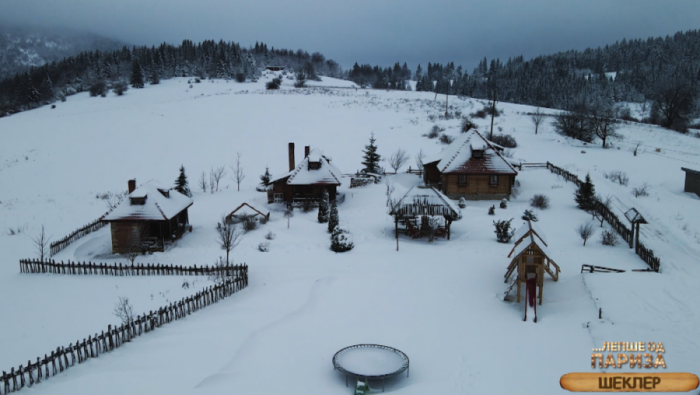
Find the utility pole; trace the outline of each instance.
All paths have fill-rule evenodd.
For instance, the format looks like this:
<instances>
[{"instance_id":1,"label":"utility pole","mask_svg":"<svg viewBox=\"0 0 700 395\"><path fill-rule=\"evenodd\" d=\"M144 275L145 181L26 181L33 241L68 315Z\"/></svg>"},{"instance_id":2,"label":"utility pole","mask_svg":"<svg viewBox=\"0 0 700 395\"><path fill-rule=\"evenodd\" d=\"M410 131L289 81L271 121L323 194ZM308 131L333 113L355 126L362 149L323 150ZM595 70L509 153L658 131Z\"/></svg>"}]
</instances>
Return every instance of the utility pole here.
<instances>
[{"instance_id":1,"label":"utility pole","mask_svg":"<svg viewBox=\"0 0 700 395\"><path fill-rule=\"evenodd\" d=\"M493 92L493 103L492 108L491 125L490 136L490 140L492 140L493 136L493 131L494 117L496 109L495 104L496 106L496 90L494 87Z\"/></svg>"},{"instance_id":2,"label":"utility pole","mask_svg":"<svg viewBox=\"0 0 700 395\"><path fill-rule=\"evenodd\" d=\"M450 86L449 81L448 81L446 97L446 105L445 118L449 117L448 116L448 106L449 90Z\"/></svg>"}]
</instances>

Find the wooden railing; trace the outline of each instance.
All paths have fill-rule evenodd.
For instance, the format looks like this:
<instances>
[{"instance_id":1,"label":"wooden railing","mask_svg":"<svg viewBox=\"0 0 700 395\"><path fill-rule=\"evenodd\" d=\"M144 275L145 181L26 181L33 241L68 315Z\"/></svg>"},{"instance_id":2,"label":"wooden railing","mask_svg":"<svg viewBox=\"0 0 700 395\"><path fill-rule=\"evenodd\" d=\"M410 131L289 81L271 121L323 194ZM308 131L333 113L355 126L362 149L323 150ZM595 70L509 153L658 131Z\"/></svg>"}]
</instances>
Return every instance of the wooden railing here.
<instances>
[{"instance_id":1,"label":"wooden railing","mask_svg":"<svg viewBox=\"0 0 700 395\"><path fill-rule=\"evenodd\" d=\"M635 252L654 272L659 272L660 268L660 258L655 256L653 250L647 248L639 241L634 246L634 232L623 223L607 206L596 200L594 209L597 214L606 220L617 233L628 243L630 248L635 248ZM547 161L547 168L553 173L560 175L567 181L575 183L579 188L583 183L576 175L556 166Z\"/></svg>"}]
</instances>

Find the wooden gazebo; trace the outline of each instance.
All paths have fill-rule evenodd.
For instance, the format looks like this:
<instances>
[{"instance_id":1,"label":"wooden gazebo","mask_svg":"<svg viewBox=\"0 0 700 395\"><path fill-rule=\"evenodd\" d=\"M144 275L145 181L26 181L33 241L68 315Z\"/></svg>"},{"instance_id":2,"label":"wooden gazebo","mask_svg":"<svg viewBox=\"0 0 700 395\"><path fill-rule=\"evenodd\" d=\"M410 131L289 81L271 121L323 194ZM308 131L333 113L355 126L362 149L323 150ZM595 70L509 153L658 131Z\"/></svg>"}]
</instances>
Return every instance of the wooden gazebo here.
<instances>
[{"instance_id":1,"label":"wooden gazebo","mask_svg":"<svg viewBox=\"0 0 700 395\"><path fill-rule=\"evenodd\" d=\"M393 202L390 208L389 215L394 216L397 245L398 251L398 244L399 222L404 223L408 227L411 220L417 217L432 216L442 216L445 220L445 226L446 236L449 241L450 237L450 227L452 222L462 218L461 212L457 206L448 198L438 190L432 187L418 186L414 186L397 202Z\"/></svg>"},{"instance_id":2,"label":"wooden gazebo","mask_svg":"<svg viewBox=\"0 0 700 395\"><path fill-rule=\"evenodd\" d=\"M507 283L514 272L517 271L517 275L513 282L517 285L517 301L520 302L521 285L527 283L527 273L537 274L537 285L539 289L539 304L542 304L544 276L545 271L557 282L560 270L559 266L550 258L550 254L547 250L547 243L543 232L534 225L531 221L528 221L516 231L514 235L515 244L508 257L512 259L505 275L505 282ZM508 290L512 289L514 284L512 283Z\"/></svg>"}]
</instances>

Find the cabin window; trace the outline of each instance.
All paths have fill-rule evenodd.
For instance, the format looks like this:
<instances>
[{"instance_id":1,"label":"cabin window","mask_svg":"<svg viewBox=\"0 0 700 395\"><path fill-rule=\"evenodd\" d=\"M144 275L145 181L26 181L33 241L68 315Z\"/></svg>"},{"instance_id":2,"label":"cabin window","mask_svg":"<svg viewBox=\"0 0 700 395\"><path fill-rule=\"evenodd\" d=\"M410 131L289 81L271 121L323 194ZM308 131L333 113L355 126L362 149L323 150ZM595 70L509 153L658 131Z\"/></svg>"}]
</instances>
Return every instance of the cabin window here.
<instances>
[{"instance_id":1,"label":"cabin window","mask_svg":"<svg viewBox=\"0 0 700 395\"><path fill-rule=\"evenodd\" d=\"M484 151L482 150L473 150L472 153L472 157L475 158L483 158Z\"/></svg>"},{"instance_id":2,"label":"cabin window","mask_svg":"<svg viewBox=\"0 0 700 395\"><path fill-rule=\"evenodd\" d=\"M131 205L144 205L145 203L145 197L131 197L130 200Z\"/></svg>"},{"instance_id":3,"label":"cabin window","mask_svg":"<svg viewBox=\"0 0 700 395\"><path fill-rule=\"evenodd\" d=\"M309 170L315 170L320 169L321 166L321 162L312 162L310 161L308 165Z\"/></svg>"},{"instance_id":4,"label":"cabin window","mask_svg":"<svg viewBox=\"0 0 700 395\"><path fill-rule=\"evenodd\" d=\"M463 174L459 174L461 175L458 175L458 185L461 186L466 186L467 182L467 176Z\"/></svg>"},{"instance_id":5,"label":"cabin window","mask_svg":"<svg viewBox=\"0 0 700 395\"><path fill-rule=\"evenodd\" d=\"M274 203L283 203L284 201L284 194L282 193L274 193L273 199L274 197Z\"/></svg>"},{"instance_id":6,"label":"cabin window","mask_svg":"<svg viewBox=\"0 0 700 395\"><path fill-rule=\"evenodd\" d=\"M489 177L491 187L492 186L498 186L498 175L491 175Z\"/></svg>"}]
</instances>

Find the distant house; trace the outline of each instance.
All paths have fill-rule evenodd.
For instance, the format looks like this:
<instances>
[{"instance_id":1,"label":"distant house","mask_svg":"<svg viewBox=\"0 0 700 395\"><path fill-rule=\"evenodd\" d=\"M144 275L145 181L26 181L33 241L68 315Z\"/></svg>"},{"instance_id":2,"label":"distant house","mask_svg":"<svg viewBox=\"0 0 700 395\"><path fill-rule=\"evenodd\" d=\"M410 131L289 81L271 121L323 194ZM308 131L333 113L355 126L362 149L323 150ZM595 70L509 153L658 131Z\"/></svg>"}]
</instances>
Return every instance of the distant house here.
<instances>
[{"instance_id":1,"label":"distant house","mask_svg":"<svg viewBox=\"0 0 700 395\"><path fill-rule=\"evenodd\" d=\"M428 158L423 161L424 171L424 184L434 187L452 199L463 198L473 200L484 200L509 198L517 173L511 161L500 153L502 147L496 145L487 140L478 132L473 129L465 133L460 134L449 146L440 153Z\"/></svg>"},{"instance_id":2,"label":"distant house","mask_svg":"<svg viewBox=\"0 0 700 395\"><path fill-rule=\"evenodd\" d=\"M691 192L696 194L700 197L700 171L690 169L686 168L681 168L686 174L684 192Z\"/></svg>"},{"instance_id":3,"label":"distant house","mask_svg":"<svg viewBox=\"0 0 700 395\"><path fill-rule=\"evenodd\" d=\"M227 223L238 223L244 221L249 218L252 218L263 224L269 220L270 216L270 212L265 210L255 208L247 203L243 203L228 215L227 214L226 219Z\"/></svg>"},{"instance_id":4,"label":"distant house","mask_svg":"<svg viewBox=\"0 0 700 395\"><path fill-rule=\"evenodd\" d=\"M192 199L168 187L164 187L155 181L150 181L136 188L136 180L129 180L128 185L129 194L125 200L113 210L100 219L110 223L113 253L125 253L133 251L163 251L166 245L182 237L189 222L188 209L193 203Z\"/></svg>"},{"instance_id":5,"label":"distant house","mask_svg":"<svg viewBox=\"0 0 700 395\"><path fill-rule=\"evenodd\" d=\"M341 172L331 163L331 159L323 154L317 149L311 150L309 146L305 146L305 157L295 166L294 143L289 143L288 149L289 159L289 171L278 176L273 176L270 182L273 188L268 189L268 203L292 203L317 202L321 197L324 190L328 191L331 200L335 200L337 195L337 187L341 185Z\"/></svg>"},{"instance_id":6,"label":"distant house","mask_svg":"<svg viewBox=\"0 0 700 395\"><path fill-rule=\"evenodd\" d=\"M282 71L286 68L283 66L265 66L266 70L275 71Z\"/></svg>"}]
</instances>

